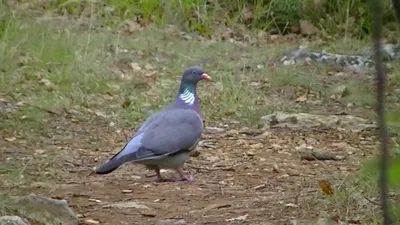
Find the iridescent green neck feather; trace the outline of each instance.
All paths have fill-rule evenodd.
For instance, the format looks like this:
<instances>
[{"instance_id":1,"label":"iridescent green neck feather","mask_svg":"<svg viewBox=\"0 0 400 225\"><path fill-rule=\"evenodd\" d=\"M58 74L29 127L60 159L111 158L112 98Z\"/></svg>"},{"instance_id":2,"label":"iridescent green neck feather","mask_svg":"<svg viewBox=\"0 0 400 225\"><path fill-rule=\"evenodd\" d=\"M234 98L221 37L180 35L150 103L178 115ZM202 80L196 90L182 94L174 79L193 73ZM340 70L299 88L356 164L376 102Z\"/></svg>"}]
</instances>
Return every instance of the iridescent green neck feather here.
<instances>
[{"instance_id":1,"label":"iridescent green neck feather","mask_svg":"<svg viewBox=\"0 0 400 225\"><path fill-rule=\"evenodd\" d=\"M178 96L181 100L187 104L192 105L195 103L196 97L196 93L195 86L191 84L182 84L179 90Z\"/></svg>"}]
</instances>

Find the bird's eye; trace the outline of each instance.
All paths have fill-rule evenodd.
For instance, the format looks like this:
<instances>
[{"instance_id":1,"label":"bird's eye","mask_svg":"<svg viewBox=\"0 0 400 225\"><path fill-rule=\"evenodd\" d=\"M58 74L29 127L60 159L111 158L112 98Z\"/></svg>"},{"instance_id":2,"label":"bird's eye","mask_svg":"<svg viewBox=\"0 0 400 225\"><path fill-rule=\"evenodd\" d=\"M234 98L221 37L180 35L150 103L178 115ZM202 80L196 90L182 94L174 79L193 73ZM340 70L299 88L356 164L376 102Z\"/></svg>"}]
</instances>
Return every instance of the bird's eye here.
<instances>
[{"instance_id":1,"label":"bird's eye","mask_svg":"<svg viewBox=\"0 0 400 225\"><path fill-rule=\"evenodd\" d=\"M191 74L196 75L196 72L194 71L191 72L193 73Z\"/></svg>"}]
</instances>

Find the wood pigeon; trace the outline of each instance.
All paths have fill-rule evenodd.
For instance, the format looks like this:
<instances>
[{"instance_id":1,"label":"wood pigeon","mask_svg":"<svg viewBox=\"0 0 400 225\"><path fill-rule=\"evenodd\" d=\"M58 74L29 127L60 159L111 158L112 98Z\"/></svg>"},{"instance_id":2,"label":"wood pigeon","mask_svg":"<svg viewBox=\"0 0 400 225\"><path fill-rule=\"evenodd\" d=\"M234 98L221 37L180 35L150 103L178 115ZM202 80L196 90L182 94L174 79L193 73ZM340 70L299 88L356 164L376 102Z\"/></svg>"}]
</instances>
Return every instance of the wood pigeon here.
<instances>
[{"instance_id":1,"label":"wood pigeon","mask_svg":"<svg viewBox=\"0 0 400 225\"><path fill-rule=\"evenodd\" d=\"M174 101L165 107L151 115L141 126L124 147L115 155L100 165L95 170L95 174L107 174L112 172L126 162L131 162L145 165L147 168L155 171L159 182L166 181L194 181L193 177L185 175L183 171L183 165L189 157L190 153L197 145L203 130L203 122L200 112L196 89L197 83L201 80L211 80L210 76L204 72L202 68L197 66L191 66L184 71L182 77L178 93ZM176 170L180 177L178 178L165 178L161 176L160 169L172 169Z\"/></svg>"}]
</instances>

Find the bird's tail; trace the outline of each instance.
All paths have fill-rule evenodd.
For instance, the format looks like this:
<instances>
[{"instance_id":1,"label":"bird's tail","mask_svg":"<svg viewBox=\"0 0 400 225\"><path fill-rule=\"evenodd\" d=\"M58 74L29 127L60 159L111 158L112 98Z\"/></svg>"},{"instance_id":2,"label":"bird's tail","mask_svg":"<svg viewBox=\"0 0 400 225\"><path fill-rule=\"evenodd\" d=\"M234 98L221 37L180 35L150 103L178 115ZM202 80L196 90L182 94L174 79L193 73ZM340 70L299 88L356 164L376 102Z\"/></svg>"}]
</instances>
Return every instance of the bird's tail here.
<instances>
[{"instance_id":1,"label":"bird's tail","mask_svg":"<svg viewBox=\"0 0 400 225\"><path fill-rule=\"evenodd\" d=\"M123 164L128 161L134 161L136 158L136 152L139 148L141 146L140 139L142 135L138 135L131 138L129 142L117 153L110 159L106 161L97 167L96 166L95 173L98 174L106 174L110 173L119 167Z\"/></svg>"},{"instance_id":2,"label":"bird's tail","mask_svg":"<svg viewBox=\"0 0 400 225\"><path fill-rule=\"evenodd\" d=\"M98 174L107 174L112 172L123 164L123 161L119 160L118 159L113 157L113 158L110 159L106 161L97 167L96 166L95 173Z\"/></svg>"}]
</instances>

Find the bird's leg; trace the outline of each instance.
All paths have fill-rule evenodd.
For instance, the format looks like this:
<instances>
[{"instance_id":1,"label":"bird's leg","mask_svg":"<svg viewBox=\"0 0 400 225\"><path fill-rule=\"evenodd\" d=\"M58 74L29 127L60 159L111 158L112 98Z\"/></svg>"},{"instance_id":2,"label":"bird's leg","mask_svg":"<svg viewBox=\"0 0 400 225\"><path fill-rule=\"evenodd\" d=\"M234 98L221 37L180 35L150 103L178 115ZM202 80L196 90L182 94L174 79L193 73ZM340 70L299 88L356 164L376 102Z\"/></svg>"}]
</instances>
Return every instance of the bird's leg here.
<instances>
[{"instance_id":1,"label":"bird's leg","mask_svg":"<svg viewBox=\"0 0 400 225\"><path fill-rule=\"evenodd\" d=\"M156 181L159 182L164 182L168 181L168 179L161 176L160 170L158 167L154 169L156 173L157 178Z\"/></svg>"},{"instance_id":2,"label":"bird's leg","mask_svg":"<svg viewBox=\"0 0 400 225\"><path fill-rule=\"evenodd\" d=\"M183 169L181 168L176 169L180 177L178 178L173 177L169 178L162 177L160 171L161 170L157 167L158 168L152 168L155 170L157 177L156 182L170 182L183 181L187 181L192 182L196 180L194 178L190 176L186 176L184 173Z\"/></svg>"},{"instance_id":3,"label":"bird's leg","mask_svg":"<svg viewBox=\"0 0 400 225\"><path fill-rule=\"evenodd\" d=\"M180 177L181 182L182 181L186 181L193 182L196 180L191 176L186 176L182 168L177 168L176 170L178 173Z\"/></svg>"}]
</instances>

